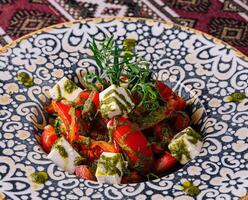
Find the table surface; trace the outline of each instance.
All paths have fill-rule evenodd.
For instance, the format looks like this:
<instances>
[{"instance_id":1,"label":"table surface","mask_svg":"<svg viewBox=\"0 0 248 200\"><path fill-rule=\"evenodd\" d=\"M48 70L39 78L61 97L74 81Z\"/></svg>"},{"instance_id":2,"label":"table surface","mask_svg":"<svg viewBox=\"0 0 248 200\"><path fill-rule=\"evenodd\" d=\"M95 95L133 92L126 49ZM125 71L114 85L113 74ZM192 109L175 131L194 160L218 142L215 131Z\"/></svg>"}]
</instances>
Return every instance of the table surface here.
<instances>
[{"instance_id":1,"label":"table surface","mask_svg":"<svg viewBox=\"0 0 248 200\"><path fill-rule=\"evenodd\" d=\"M150 18L173 22L188 26L208 33L227 42L241 51L248 56L248 0L172 0L79 0L4 0L0 0L0 47L9 43L13 40L33 31L58 23L75 19L81 19L95 17L103 17L126 16Z\"/></svg>"}]
</instances>

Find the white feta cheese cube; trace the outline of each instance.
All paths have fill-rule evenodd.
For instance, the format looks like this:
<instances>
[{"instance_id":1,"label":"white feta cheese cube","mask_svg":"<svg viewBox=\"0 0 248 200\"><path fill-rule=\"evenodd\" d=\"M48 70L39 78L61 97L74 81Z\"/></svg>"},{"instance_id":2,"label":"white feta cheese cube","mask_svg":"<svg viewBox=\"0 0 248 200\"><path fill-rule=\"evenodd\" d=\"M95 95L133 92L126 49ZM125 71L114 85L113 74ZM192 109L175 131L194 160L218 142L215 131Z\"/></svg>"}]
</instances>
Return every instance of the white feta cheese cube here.
<instances>
[{"instance_id":1,"label":"white feta cheese cube","mask_svg":"<svg viewBox=\"0 0 248 200\"><path fill-rule=\"evenodd\" d=\"M133 109L134 105L134 104L131 99L130 92L128 89L121 87L119 87L115 85L112 85L110 86L99 94L100 106L100 111L102 115L106 117L111 118L115 116L126 114L130 112Z\"/></svg>"},{"instance_id":2,"label":"white feta cheese cube","mask_svg":"<svg viewBox=\"0 0 248 200\"><path fill-rule=\"evenodd\" d=\"M98 182L100 183L119 184L121 183L121 181L124 171L127 167L127 163L128 162L124 161L123 156L119 153L117 153L103 152L100 157L100 158L97 163L96 177Z\"/></svg>"},{"instance_id":3,"label":"white feta cheese cube","mask_svg":"<svg viewBox=\"0 0 248 200\"><path fill-rule=\"evenodd\" d=\"M201 135L194 130L193 128L189 127L188 127L174 136L174 137L168 146L169 149L171 153L181 164L185 164L189 161L193 159L200 153L202 146Z\"/></svg>"},{"instance_id":4,"label":"white feta cheese cube","mask_svg":"<svg viewBox=\"0 0 248 200\"><path fill-rule=\"evenodd\" d=\"M47 157L52 161L59 167L70 173L74 173L75 169L75 167L78 163L79 160L82 160L82 158L73 148L66 140L66 139L62 137L62 138L59 139L53 146L50 153L49 153Z\"/></svg>"},{"instance_id":5,"label":"white feta cheese cube","mask_svg":"<svg viewBox=\"0 0 248 200\"><path fill-rule=\"evenodd\" d=\"M77 86L70 80L65 77L64 77L59 81L58 81L54 87L49 90L50 95L52 99L58 99L62 98L68 101L74 101L79 95L82 91L82 89Z\"/></svg>"}]
</instances>

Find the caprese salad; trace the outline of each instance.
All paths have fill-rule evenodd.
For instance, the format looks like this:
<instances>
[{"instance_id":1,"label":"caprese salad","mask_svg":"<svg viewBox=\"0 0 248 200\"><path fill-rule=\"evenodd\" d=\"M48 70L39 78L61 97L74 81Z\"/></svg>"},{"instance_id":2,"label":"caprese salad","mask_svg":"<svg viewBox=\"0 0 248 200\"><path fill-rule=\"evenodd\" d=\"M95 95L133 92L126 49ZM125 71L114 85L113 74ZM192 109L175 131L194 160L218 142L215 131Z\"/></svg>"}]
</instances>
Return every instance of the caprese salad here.
<instances>
[{"instance_id":1,"label":"caprese salad","mask_svg":"<svg viewBox=\"0 0 248 200\"><path fill-rule=\"evenodd\" d=\"M41 146L51 160L59 167L84 179L112 184L129 183L144 181L150 178L154 178L163 174L180 164L183 165L198 155L202 145L201 135L190 126L190 116L185 112L186 104L185 100L172 91L169 87L162 82L155 79L148 62L139 57L135 50L136 41L132 39L125 39L122 45L118 46L114 38L108 38L97 44L94 40L90 45L96 65L101 69L102 74L86 73L82 79L83 86L79 86L65 76L50 89L51 102L44 108L49 115L49 124L45 126L40 139Z\"/></svg>"}]
</instances>

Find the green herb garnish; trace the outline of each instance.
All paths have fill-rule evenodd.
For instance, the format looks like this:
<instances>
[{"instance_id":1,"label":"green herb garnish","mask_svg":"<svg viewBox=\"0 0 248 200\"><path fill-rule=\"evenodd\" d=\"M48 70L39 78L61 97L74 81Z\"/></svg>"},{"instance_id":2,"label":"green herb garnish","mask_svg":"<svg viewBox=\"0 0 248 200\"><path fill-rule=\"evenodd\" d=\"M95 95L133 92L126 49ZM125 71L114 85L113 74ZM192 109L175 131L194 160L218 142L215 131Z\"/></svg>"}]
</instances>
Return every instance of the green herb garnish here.
<instances>
[{"instance_id":1,"label":"green herb garnish","mask_svg":"<svg viewBox=\"0 0 248 200\"><path fill-rule=\"evenodd\" d=\"M89 85L94 86L94 79L96 80L104 86L106 86L105 82L109 82L118 86L123 82L123 78L128 80L127 84L127 88L133 93L137 93L141 98L141 100L137 107L143 106L149 111L154 110L159 107L158 96L158 92L154 85L154 81L152 78L152 72L149 67L150 65L149 63L138 56L134 51L134 49L136 42L134 39L128 39L124 40L123 44L123 48L118 47L113 37L106 39L98 45L96 44L95 40L90 44L90 48L93 52L95 61L99 68L103 70L103 74L101 76L89 74L84 77L84 81Z\"/></svg>"}]
</instances>

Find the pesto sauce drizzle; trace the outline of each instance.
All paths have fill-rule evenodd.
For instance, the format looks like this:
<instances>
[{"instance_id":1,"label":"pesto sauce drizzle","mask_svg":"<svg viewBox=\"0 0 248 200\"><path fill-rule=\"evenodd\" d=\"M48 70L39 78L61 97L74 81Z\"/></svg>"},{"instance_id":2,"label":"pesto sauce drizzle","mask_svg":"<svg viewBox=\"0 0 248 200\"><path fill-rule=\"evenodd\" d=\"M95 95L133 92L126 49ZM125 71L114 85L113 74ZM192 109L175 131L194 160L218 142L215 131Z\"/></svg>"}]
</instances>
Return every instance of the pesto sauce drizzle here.
<instances>
[{"instance_id":1,"label":"pesto sauce drizzle","mask_svg":"<svg viewBox=\"0 0 248 200\"><path fill-rule=\"evenodd\" d=\"M127 111L127 108L115 97L110 97L106 99L105 99L101 105L100 109L101 111L101 113L104 117L108 115L105 113L109 113L109 111L115 111L111 109L111 105L107 105L114 101L117 104L121 111L121 114L123 114L123 111ZM106 105L104 109L102 105Z\"/></svg>"},{"instance_id":2,"label":"pesto sauce drizzle","mask_svg":"<svg viewBox=\"0 0 248 200\"><path fill-rule=\"evenodd\" d=\"M191 182L186 180L186 181L183 182L181 188L184 192L191 196L195 197L200 193L200 189Z\"/></svg>"},{"instance_id":3,"label":"pesto sauce drizzle","mask_svg":"<svg viewBox=\"0 0 248 200\"><path fill-rule=\"evenodd\" d=\"M126 168L126 166L123 160L124 160L122 155L120 154L118 154L112 157L109 157L102 155L100 161L99 159L98 163L103 165L105 170L105 173L110 176L111 176L117 173L120 176L122 176L122 172L120 170L117 166L118 162L120 162L121 168L123 170L127 169Z\"/></svg>"},{"instance_id":4,"label":"pesto sauce drizzle","mask_svg":"<svg viewBox=\"0 0 248 200\"><path fill-rule=\"evenodd\" d=\"M96 114L94 111L98 110L97 109L95 104L92 99L92 95L90 95L88 99L85 101L82 112L82 118L83 116L84 120L88 121L89 120L93 120Z\"/></svg>"},{"instance_id":5,"label":"pesto sauce drizzle","mask_svg":"<svg viewBox=\"0 0 248 200\"><path fill-rule=\"evenodd\" d=\"M77 166L82 164L85 160L86 159L80 156L76 156L73 162L74 166Z\"/></svg>"},{"instance_id":6,"label":"pesto sauce drizzle","mask_svg":"<svg viewBox=\"0 0 248 200\"><path fill-rule=\"evenodd\" d=\"M19 72L17 75L17 80L26 87L30 87L34 85L34 83L32 77L30 77L28 73L24 72Z\"/></svg>"},{"instance_id":7,"label":"pesto sauce drizzle","mask_svg":"<svg viewBox=\"0 0 248 200\"><path fill-rule=\"evenodd\" d=\"M111 129L108 129L108 142L111 143L113 142L113 134L112 136L113 129L109 128Z\"/></svg>"},{"instance_id":8,"label":"pesto sauce drizzle","mask_svg":"<svg viewBox=\"0 0 248 200\"><path fill-rule=\"evenodd\" d=\"M125 56L126 55L132 55L133 53L133 51L136 45L136 41L135 39L127 38L123 41L123 47Z\"/></svg>"},{"instance_id":9,"label":"pesto sauce drizzle","mask_svg":"<svg viewBox=\"0 0 248 200\"><path fill-rule=\"evenodd\" d=\"M63 99L62 96L61 89L59 85L57 85L56 90L57 88L58 98L57 96L57 101L59 101Z\"/></svg>"},{"instance_id":10,"label":"pesto sauce drizzle","mask_svg":"<svg viewBox=\"0 0 248 200\"><path fill-rule=\"evenodd\" d=\"M71 124L69 128L70 130L70 132L74 132L75 130L74 129L76 121L75 117L76 119L75 112L75 108L73 107L71 107L69 111L69 113L71 117Z\"/></svg>"},{"instance_id":11,"label":"pesto sauce drizzle","mask_svg":"<svg viewBox=\"0 0 248 200\"><path fill-rule=\"evenodd\" d=\"M74 139L73 144L79 144L86 145L86 146L89 150L91 143L91 138L90 137L86 137L85 140L75 140Z\"/></svg>"},{"instance_id":12,"label":"pesto sauce drizzle","mask_svg":"<svg viewBox=\"0 0 248 200\"><path fill-rule=\"evenodd\" d=\"M190 161L191 160L191 156L190 153L187 148L187 144L186 146L184 139L183 141L183 138L179 139L178 140L178 141L174 143L171 144L170 147L171 152L173 152L173 157L174 155L177 159L178 160L180 161L182 159L183 155L187 157Z\"/></svg>"},{"instance_id":13,"label":"pesto sauce drizzle","mask_svg":"<svg viewBox=\"0 0 248 200\"><path fill-rule=\"evenodd\" d=\"M189 127L185 130L187 135L191 137L189 140L192 144L196 144L198 141L202 141L202 138L200 134L198 133L193 129Z\"/></svg>"},{"instance_id":14,"label":"pesto sauce drizzle","mask_svg":"<svg viewBox=\"0 0 248 200\"><path fill-rule=\"evenodd\" d=\"M116 130L118 123L117 119L116 118L115 116L114 119L113 125L112 125L106 128L108 128L108 135L109 143L112 143L113 139L113 135L112 134L114 130Z\"/></svg>"},{"instance_id":15,"label":"pesto sauce drizzle","mask_svg":"<svg viewBox=\"0 0 248 200\"><path fill-rule=\"evenodd\" d=\"M61 156L61 157L66 158L68 158L68 153L65 148L61 145L55 144L54 148L58 150L58 151Z\"/></svg>"},{"instance_id":16,"label":"pesto sauce drizzle","mask_svg":"<svg viewBox=\"0 0 248 200\"><path fill-rule=\"evenodd\" d=\"M39 184L44 184L49 178L48 174L46 173L48 172L40 171L39 172L35 172L31 174L31 178L32 182Z\"/></svg>"},{"instance_id":17,"label":"pesto sauce drizzle","mask_svg":"<svg viewBox=\"0 0 248 200\"><path fill-rule=\"evenodd\" d=\"M58 137L62 136L61 135L60 127L61 123L61 121L60 117L57 117L54 123L54 125L55 131Z\"/></svg>"},{"instance_id":18,"label":"pesto sauce drizzle","mask_svg":"<svg viewBox=\"0 0 248 200\"><path fill-rule=\"evenodd\" d=\"M167 127L162 127L162 131L163 137L161 142L163 146L166 145L168 145L171 140L172 135L171 134L171 130Z\"/></svg>"},{"instance_id":19,"label":"pesto sauce drizzle","mask_svg":"<svg viewBox=\"0 0 248 200\"><path fill-rule=\"evenodd\" d=\"M74 83L70 80L66 80L65 84L64 85L64 90L68 93L70 94L71 93L78 88L75 83Z\"/></svg>"},{"instance_id":20,"label":"pesto sauce drizzle","mask_svg":"<svg viewBox=\"0 0 248 200\"><path fill-rule=\"evenodd\" d=\"M247 97L245 93L237 92L236 93L232 93L231 95L227 97L227 100L231 102L240 102L246 98Z\"/></svg>"},{"instance_id":21,"label":"pesto sauce drizzle","mask_svg":"<svg viewBox=\"0 0 248 200\"><path fill-rule=\"evenodd\" d=\"M153 126L161 121L165 119L170 116L166 116L164 113L164 110L167 108L163 106L160 106L159 108L155 110L150 112L148 115L140 117L135 118L133 121L135 121L138 125L141 130L143 130Z\"/></svg>"},{"instance_id":22,"label":"pesto sauce drizzle","mask_svg":"<svg viewBox=\"0 0 248 200\"><path fill-rule=\"evenodd\" d=\"M132 104L128 101L126 100L125 96L117 92L117 91L113 89L111 90L107 93L106 93L105 97L103 101L105 104L105 101L108 101L106 100L112 97L109 97L110 95L114 93L116 95L123 101L124 101L125 105L126 106L130 109L132 106ZM116 99L121 103L117 98Z\"/></svg>"}]
</instances>

